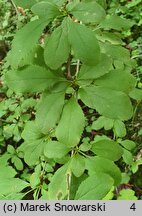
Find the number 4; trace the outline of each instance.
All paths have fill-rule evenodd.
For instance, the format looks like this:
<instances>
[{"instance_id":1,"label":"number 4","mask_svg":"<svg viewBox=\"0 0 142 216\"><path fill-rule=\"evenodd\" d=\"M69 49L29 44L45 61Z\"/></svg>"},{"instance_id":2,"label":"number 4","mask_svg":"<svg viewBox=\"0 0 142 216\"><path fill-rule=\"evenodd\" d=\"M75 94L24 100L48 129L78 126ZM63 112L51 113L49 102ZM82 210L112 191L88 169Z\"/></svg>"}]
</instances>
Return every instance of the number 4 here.
<instances>
[{"instance_id":1,"label":"number 4","mask_svg":"<svg viewBox=\"0 0 142 216\"><path fill-rule=\"evenodd\" d=\"M135 203L133 203L130 208L131 210L135 211L136 209Z\"/></svg>"}]
</instances>

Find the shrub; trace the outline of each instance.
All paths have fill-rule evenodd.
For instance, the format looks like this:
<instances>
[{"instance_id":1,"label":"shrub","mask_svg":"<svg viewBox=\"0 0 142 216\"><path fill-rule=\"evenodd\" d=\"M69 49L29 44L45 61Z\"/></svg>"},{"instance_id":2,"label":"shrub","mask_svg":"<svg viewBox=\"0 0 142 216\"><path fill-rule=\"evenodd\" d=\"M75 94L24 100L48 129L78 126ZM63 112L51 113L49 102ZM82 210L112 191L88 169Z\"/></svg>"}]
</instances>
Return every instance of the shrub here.
<instances>
[{"instance_id":1,"label":"shrub","mask_svg":"<svg viewBox=\"0 0 142 216\"><path fill-rule=\"evenodd\" d=\"M125 122L129 120L133 117L133 109L132 100L138 101L142 99L142 91L137 88L137 80L131 73L135 65L135 61L131 59L130 52L126 47L122 39L123 37L122 31L127 30L133 26L133 22L120 16L115 13L107 14L107 5L105 1L79 0L70 1L62 0L34 1L23 1L21 6L21 1L15 0L16 5L27 8L28 6L35 16L31 21L24 25L16 34L12 43L12 48L7 57L7 62L10 68L5 75L5 81L9 88L17 94L32 95L36 95L35 116L28 118L21 136L24 142L19 142L15 149L10 143L7 148L7 153L1 158L3 171L0 179L1 183L3 178L7 178L2 185L2 198L6 199L20 199L32 191L34 199L93 199L112 199L117 197L117 188L122 184L129 182L129 175L120 167L123 162L129 167L135 167L137 162L133 160L133 151L136 145L132 140L127 139L126 135L127 133ZM23 164L26 168L19 178L15 178L16 171L7 163L10 158L17 170L23 170ZM97 131L102 129L104 127L104 132L99 135ZM12 170L4 177L4 174L8 169ZM8 188L9 181L13 182ZM13 185L16 185L14 192ZM88 135L90 139L85 139Z\"/></svg>"}]
</instances>

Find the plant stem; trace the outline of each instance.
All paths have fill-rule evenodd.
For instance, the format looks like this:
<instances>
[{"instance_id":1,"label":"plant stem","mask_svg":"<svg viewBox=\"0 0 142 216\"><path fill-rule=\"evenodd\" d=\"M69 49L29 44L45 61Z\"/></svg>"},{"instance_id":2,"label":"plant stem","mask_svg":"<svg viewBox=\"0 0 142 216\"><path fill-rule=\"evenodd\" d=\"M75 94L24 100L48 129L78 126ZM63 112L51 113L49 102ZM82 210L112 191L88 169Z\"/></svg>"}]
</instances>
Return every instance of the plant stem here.
<instances>
[{"instance_id":1,"label":"plant stem","mask_svg":"<svg viewBox=\"0 0 142 216\"><path fill-rule=\"evenodd\" d=\"M45 161L43 169L40 176L40 181L42 185L43 183L43 179L45 170L47 163L47 161Z\"/></svg>"},{"instance_id":2,"label":"plant stem","mask_svg":"<svg viewBox=\"0 0 142 216\"><path fill-rule=\"evenodd\" d=\"M142 101L138 101L133 113L132 123L132 127L134 127L134 122L136 114L138 107L141 102Z\"/></svg>"},{"instance_id":3,"label":"plant stem","mask_svg":"<svg viewBox=\"0 0 142 216\"><path fill-rule=\"evenodd\" d=\"M71 173L68 173L67 175L67 179L68 189L68 193L67 200L70 200L70 194L71 180Z\"/></svg>"},{"instance_id":4,"label":"plant stem","mask_svg":"<svg viewBox=\"0 0 142 216\"><path fill-rule=\"evenodd\" d=\"M71 73L70 67L71 61L71 56L70 54L68 59L67 66L67 79L71 80L70 79L72 78Z\"/></svg>"},{"instance_id":5,"label":"plant stem","mask_svg":"<svg viewBox=\"0 0 142 216\"><path fill-rule=\"evenodd\" d=\"M1 118L0 117L0 121L8 124L12 124L15 123L11 121L7 121Z\"/></svg>"},{"instance_id":6,"label":"plant stem","mask_svg":"<svg viewBox=\"0 0 142 216\"><path fill-rule=\"evenodd\" d=\"M70 200L70 195L71 185L71 181L72 173L71 172L67 174L67 178L68 190L68 195L67 200ZM74 155L74 150L72 150L71 153L71 159Z\"/></svg>"},{"instance_id":7,"label":"plant stem","mask_svg":"<svg viewBox=\"0 0 142 216\"><path fill-rule=\"evenodd\" d=\"M76 76L77 77L79 72L80 66L80 60L77 60L76 71L75 77Z\"/></svg>"},{"instance_id":8,"label":"plant stem","mask_svg":"<svg viewBox=\"0 0 142 216\"><path fill-rule=\"evenodd\" d=\"M77 151L85 157L88 157L88 155L87 155L81 151L79 151L81 150Z\"/></svg>"},{"instance_id":9,"label":"plant stem","mask_svg":"<svg viewBox=\"0 0 142 216\"><path fill-rule=\"evenodd\" d=\"M25 196L31 192L35 190L33 189L30 190L25 193L24 192L24 196Z\"/></svg>"},{"instance_id":10,"label":"plant stem","mask_svg":"<svg viewBox=\"0 0 142 216\"><path fill-rule=\"evenodd\" d=\"M19 11L18 11L17 7L13 1L14 0L10 0L10 1L12 5L15 10L16 14L19 15Z\"/></svg>"}]
</instances>

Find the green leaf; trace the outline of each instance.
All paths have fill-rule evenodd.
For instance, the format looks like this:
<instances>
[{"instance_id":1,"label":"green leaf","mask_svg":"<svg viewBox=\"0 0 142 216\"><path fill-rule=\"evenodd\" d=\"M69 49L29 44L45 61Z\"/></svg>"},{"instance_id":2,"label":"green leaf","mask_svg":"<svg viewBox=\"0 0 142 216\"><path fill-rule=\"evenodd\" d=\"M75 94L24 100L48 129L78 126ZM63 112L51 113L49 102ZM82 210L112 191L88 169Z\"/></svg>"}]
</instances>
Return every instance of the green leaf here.
<instances>
[{"instance_id":1,"label":"green leaf","mask_svg":"<svg viewBox=\"0 0 142 216\"><path fill-rule=\"evenodd\" d=\"M65 93L67 89L71 84L71 82L65 78L61 76L61 72L59 75L58 73L58 82L54 84L54 85L51 90L51 93L55 93L64 92Z\"/></svg>"},{"instance_id":2,"label":"green leaf","mask_svg":"<svg viewBox=\"0 0 142 216\"><path fill-rule=\"evenodd\" d=\"M105 31L102 31L98 32L97 36L96 34L97 39L101 41L106 43L106 41L112 43L110 44L118 45L123 44L123 43L119 35L117 35L117 32L109 32Z\"/></svg>"},{"instance_id":3,"label":"green leaf","mask_svg":"<svg viewBox=\"0 0 142 216\"><path fill-rule=\"evenodd\" d=\"M100 48L94 32L90 29L83 25L70 21L68 22L69 34L69 40L72 48L74 52L74 54L76 58L81 60L84 64L88 65L93 66L99 63L100 59Z\"/></svg>"},{"instance_id":4,"label":"green leaf","mask_svg":"<svg viewBox=\"0 0 142 216\"><path fill-rule=\"evenodd\" d=\"M126 128L124 123L120 120L115 120L114 123L113 127L115 127L113 129L114 133L116 136L117 137L124 137L126 134Z\"/></svg>"},{"instance_id":5,"label":"green leaf","mask_svg":"<svg viewBox=\"0 0 142 216\"><path fill-rule=\"evenodd\" d=\"M36 121L39 128L45 133L56 126L56 123L59 121L63 107L64 103L65 92L58 92L56 93L50 94L46 94L46 96L42 98L42 99L38 107L36 115Z\"/></svg>"},{"instance_id":6,"label":"green leaf","mask_svg":"<svg viewBox=\"0 0 142 216\"><path fill-rule=\"evenodd\" d=\"M70 158L70 154L68 154L66 155L61 158L54 158L54 161L59 164L63 164L62 165L67 163L68 161L69 163Z\"/></svg>"},{"instance_id":7,"label":"green leaf","mask_svg":"<svg viewBox=\"0 0 142 216\"><path fill-rule=\"evenodd\" d=\"M17 70L9 71L6 75L6 82L8 86L8 87L17 92L23 93L28 92L40 92L51 87L61 79L53 74L53 73L46 69L42 67L36 65L32 65L16 71Z\"/></svg>"},{"instance_id":8,"label":"green leaf","mask_svg":"<svg viewBox=\"0 0 142 216\"><path fill-rule=\"evenodd\" d=\"M15 149L12 145L8 145L7 148L7 152L11 154L15 154Z\"/></svg>"},{"instance_id":9,"label":"green leaf","mask_svg":"<svg viewBox=\"0 0 142 216\"><path fill-rule=\"evenodd\" d=\"M27 8L25 9L29 8L33 7L32 6L38 2L43 2L43 0L29 0L31 1L27 0L23 0L25 1L19 0L13 0L16 5L22 7L23 8ZM46 1L53 3L53 1L56 5L61 6L62 6L62 4L67 0L44 0L44 2L48 2Z\"/></svg>"},{"instance_id":10,"label":"green leaf","mask_svg":"<svg viewBox=\"0 0 142 216\"><path fill-rule=\"evenodd\" d=\"M4 153L4 154L0 156L0 164L3 164L1 165L6 166L7 165L7 161L11 158L11 155L7 152Z\"/></svg>"},{"instance_id":11,"label":"green leaf","mask_svg":"<svg viewBox=\"0 0 142 216\"><path fill-rule=\"evenodd\" d=\"M59 142L55 141L50 141L46 143L45 146L44 151L44 155L48 158L61 158L65 156L70 150L67 146Z\"/></svg>"},{"instance_id":12,"label":"green leaf","mask_svg":"<svg viewBox=\"0 0 142 216\"><path fill-rule=\"evenodd\" d=\"M39 160L40 157L43 156L43 153L46 142L44 135L44 134L41 133L35 121L30 121L32 122L27 122L27 124L26 124L23 132L22 133L22 138L23 138L25 142L18 147L18 152L23 152L24 154L24 159L27 164L31 166L36 164Z\"/></svg>"},{"instance_id":13,"label":"green leaf","mask_svg":"<svg viewBox=\"0 0 142 216\"><path fill-rule=\"evenodd\" d=\"M104 128L105 130L109 130L112 129L114 121L113 119L107 118L105 116L104 121Z\"/></svg>"},{"instance_id":14,"label":"green leaf","mask_svg":"<svg viewBox=\"0 0 142 216\"><path fill-rule=\"evenodd\" d=\"M114 180L114 185L119 185L121 181L121 174L120 170L115 164L115 163L105 158L103 158L99 156L94 156L96 157L91 157L86 159L86 168L88 171L89 175L93 175L95 173L104 173L110 175Z\"/></svg>"},{"instance_id":15,"label":"green leaf","mask_svg":"<svg viewBox=\"0 0 142 216\"><path fill-rule=\"evenodd\" d=\"M97 110L101 115L103 115L108 118L114 119L127 120L131 118L133 113L133 109L130 101L128 97L125 93L118 91L113 90L99 86L95 86L91 85L93 86L85 87L80 89L79 92L81 99L84 103L86 105L91 108L93 108Z\"/></svg>"},{"instance_id":16,"label":"green leaf","mask_svg":"<svg viewBox=\"0 0 142 216\"><path fill-rule=\"evenodd\" d=\"M109 57L105 54L101 54L101 59L99 63L95 66L91 66L83 65L82 66L79 72L78 80L81 81L82 79L85 80L92 79L90 80L95 79L102 76L107 73L108 73L112 65L112 61L110 57Z\"/></svg>"},{"instance_id":17,"label":"green leaf","mask_svg":"<svg viewBox=\"0 0 142 216\"><path fill-rule=\"evenodd\" d=\"M79 20L85 23L88 23L99 24L105 17L106 16L105 11L99 4L93 1L91 2L86 2L88 3L81 2L76 5L70 12L72 14Z\"/></svg>"},{"instance_id":18,"label":"green leaf","mask_svg":"<svg viewBox=\"0 0 142 216\"><path fill-rule=\"evenodd\" d=\"M88 177L87 174L83 174L83 175L79 177L75 177L72 173L71 180L70 195L70 200L74 200L75 198L76 192L81 182L83 181Z\"/></svg>"},{"instance_id":19,"label":"green leaf","mask_svg":"<svg viewBox=\"0 0 142 216\"><path fill-rule=\"evenodd\" d=\"M22 200L22 197L23 199L26 194L27 193L17 193L16 192L6 195L0 194L0 200Z\"/></svg>"},{"instance_id":20,"label":"green leaf","mask_svg":"<svg viewBox=\"0 0 142 216\"><path fill-rule=\"evenodd\" d=\"M120 144L125 148L130 151L134 149L136 146L135 142L131 140L123 140L125 141L121 141Z\"/></svg>"},{"instance_id":21,"label":"green leaf","mask_svg":"<svg viewBox=\"0 0 142 216\"><path fill-rule=\"evenodd\" d=\"M114 194L114 186L113 186L106 196L102 199L104 200L113 200Z\"/></svg>"},{"instance_id":22,"label":"green leaf","mask_svg":"<svg viewBox=\"0 0 142 216\"><path fill-rule=\"evenodd\" d=\"M69 164L67 163L57 170L52 178L50 183L48 187L48 190L49 200L61 200L65 199L69 192L68 183L69 183L68 181L69 177L71 174L70 170L69 169Z\"/></svg>"},{"instance_id":23,"label":"green leaf","mask_svg":"<svg viewBox=\"0 0 142 216\"><path fill-rule=\"evenodd\" d=\"M22 1L20 0L13 0L16 5L22 7L23 8L27 8L25 9L30 8L37 2L35 1L41 1L39 0L29 0L31 1L27 0Z\"/></svg>"},{"instance_id":24,"label":"green leaf","mask_svg":"<svg viewBox=\"0 0 142 216\"><path fill-rule=\"evenodd\" d=\"M130 189L124 189L122 190L121 190L119 195L117 199L118 200L138 200L138 198L134 195L135 193L136 192Z\"/></svg>"},{"instance_id":25,"label":"green leaf","mask_svg":"<svg viewBox=\"0 0 142 216\"><path fill-rule=\"evenodd\" d=\"M134 7L141 3L141 0L134 0L136 1L132 1L128 3L127 7L130 9L132 8L130 7Z\"/></svg>"},{"instance_id":26,"label":"green leaf","mask_svg":"<svg viewBox=\"0 0 142 216\"><path fill-rule=\"evenodd\" d=\"M8 196L14 193L15 194L21 191L25 188L29 186L30 185L26 182L20 179L16 178L13 177L17 174L16 172L12 167L8 166L6 166L0 165L0 171L1 169L0 176L0 196L3 200L5 196L5 200L7 195Z\"/></svg>"},{"instance_id":27,"label":"green leaf","mask_svg":"<svg viewBox=\"0 0 142 216\"><path fill-rule=\"evenodd\" d=\"M142 100L142 89L138 89L136 88L132 90L129 94L130 97L136 100Z\"/></svg>"},{"instance_id":28,"label":"green leaf","mask_svg":"<svg viewBox=\"0 0 142 216\"><path fill-rule=\"evenodd\" d=\"M41 138L41 139L30 141L26 141L21 145L20 146L18 149L24 153L24 160L29 166L33 166L34 165L38 162L40 157L43 156L44 148L46 144L44 141L45 140Z\"/></svg>"},{"instance_id":29,"label":"green leaf","mask_svg":"<svg viewBox=\"0 0 142 216\"><path fill-rule=\"evenodd\" d=\"M22 59L19 65L19 67L22 67L26 65L38 65L44 67L46 67L46 65L44 61L44 54L43 56L44 51L43 47L39 46L41 45L36 45L30 53L26 56L24 57L26 58Z\"/></svg>"},{"instance_id":30,"label":"green leaf","mask_svg":"<svg viewBox=\"0 0 142 216\"><path fill-rule=\"evenodd\" d=\"M14 157L13 155L11 162L12 160L12 164L13 162L17 170L21 170L19 171L23 170L24 166L23 168L23 164L20 158L19 158L15 155Z\"/></svg>"},{"instance_id":31,"label":"green leaf","mask_svg":"<svg viewBox=\"0 0 142 216\"><path fill-rule=\"evenodd\" d=\"M35 173L37 172L33 173L30 177L30 184L31 188L35 189L39 184L40 186L40 177L39 173Z\"/></svg>"},{"instance_id":32,"label":"green leaf","mask_svg":"<svg viewBox=\"0 0 142 216\"><path fill-rule=\"evenodd\" d=\"M110 130L113 126L113 124L114 120L112 119L107 118L103 116L100 116L98 119L93 122L92 127L93 130L99 130L104 127L105 130Z\"/></svg>"},{"instance_id":33,"label":"green leaf","mask_svg":"<svg viewBox=\"0 0 142 216\"><path fill-rule=\"evenodd\" d=\"M135 22L133 22L129 20L116 15L108 15L104 21L103 20L101 24L100 24L102 28L108 29L123 30L127 30L131 28L134 23Z\"/></svg>"},{"instance_id":34,"label":"green leaf","mask_svg":"<svg viewBox=\"0 0 142 216\"><path fill-rule=\"evenodd\" d=\"M95 81L95 85L100 86L106 87L111 89L119 91L124 91L122 92L128 93L134 88L136 84L136 80L134 76L127 72L120 70L116 69L118 70L113 70L109 72L110 73L104 75L103 77L99 78L96 80Z\"/></svg>"},{"instance_id":35,"label":"green leaf","mask_svg":"<svg viewBox=\"0 0 142 216\"><path fill-rule=\"evenodd\" d=\"M37 139L40 139L41 137L41 133L35 121L30 121L26 123L24 129L22 133L22 138L27 141L33 141Z\"/></svg>"},{"instance_id":36,"label":"green leaf","mask_svg":"<svg viewBox=\"0 0 142 216\"><path fill-rule=\"evenodd\" d=\"M26 182L20 179L16 178L10 178L6 179L8 178L1 179L0 177L0 196L3 195L9 195L13 193L17 193L21 191L25 188L29 186L30 185Z\"/></svg>"},{"instance_id":37,"label":"green leaf","mask_svg":"<svg viewBox=\"0 0 142 216\"><path fill-rule=\"evenodd\" d=\"M70 14L71 12L74 8L80 1L81 0L75 0L68 2L68 4L66 5L66 9Z\"/></svg>"},{"instance_id":38,"label":"green leaf","mask_svg":"<svg viewBox=\"0 0 142 216\"><path fill-rule=\"evenodd\" d=\"M90 150L91 148L91 144L87 142L88 143L84 142L79 146L79 150L85 152Z\"/></svg>"},{"instance_id":39,"label":"green leaf","mask_svg":"<svg viewBox=\"0 0 142 216\"><path fill-rule=\"evenodd\" d=\"M1 170L0 175L0 179L4 179L3 180L7 178L8 179L12 178L18 173L14 170L16 169L14 169L10 166L5 166L1 164L0 167L0 172Z\"/></svg>"},{"instance_id":40,"label":"green leaf","mask_svg":"<svg viewBox=\"0 0 142 216\"><path fill-rule=\"evenodd\" d=\"M59 6L61 6L67 1L65 0L54 0L53 1L55 4ZM52 0L50 0L51 2Z\"/></svg>"},{"instance_id":41,"label":"green leaf","mask_svg":"<svg viewBox=\"0 0 142 216\"><path fill-rule=\"evenodd\" d=\"M44 54L44 58L46 63L50 68L55 69L59 68L63 63L65 63L69 55L70 50L70 46L68 40L68 33L66 25L66 22L64 21L61 26L60 26L54 30L49 39L45 47Z\"/></svg>"},{"instance_id":42,"label":"green leaf","mask_svg":"<svg viewBox=\"0 0 142 216\"><path fill-rule=\"evenodd\" d=\"M121 184L126 184L130 182L130 177L129 173L125 173L125 169L123 173L121 173L122 175Z\"/></svg>"},{"instance_id":43,"label":"green leaf","mask_svg":"<svg viewBox=\"0 0 142 216\"><path fill-rule=\"evenodd\" d=\"M96 155L109 159L113 161L116 161L120 159L123 153L122 147L116 142L111 140L103 140L93 143L93 145L91 149L91 151L95 153Z\"/></svg>"},{"instance_id":44,"label":"green leaf","mask_svg":"<svg viewBox=\"0 0 142 216\"><path fill-rule=\"evenodd\" d=\"M125 149L123 149L123 156L122 154L123 160L126 164L131 165L133 164L133 156L131 152Z\"/></svg>"},{"instance_id":45,"label":"green leaf","mask_svg":"<svg viewBox=\"0 0 142 216\"><path fill-rule=\"evenodd\" d=\"M36 4L31 8L31 11L35 14L39 16L39 18L49 19L53 19L58 16L61 15L61 11L60 13L58 6L57 8L57 5L50 1L46 1L48 0L44 1L43 1Z\"/></svg>"},{"instance_id":46,"label":"green leaf","mask_svg":"<svg viewBox=\"0 0 142 216\"><path fill-rule=\"evenodd\" d=\"M111 140L108 136L104 135L99 135L97 134L94 138L94 140L95 142L106 139L107 140Z\"/></svg>"},{"instance_id":47,"label":"green leaf","mask_svg":"<svg viewBox=\"0 0 142 216\"><path fill-rule=\"evenodd\" d=\"M78 154L77 154L73 156L71 160L71 165L70 163L71 170L76 177L80 177L84 172L85 168L85 158L82 156Z\"/></svg>"},{"instance_id":48,"label":"green leaf","mask_svg":"<svg viewBox=\"0 0 142 216\"><path fill-rule=\"evenodd\" d=\"M109 175L102 173L95 173L95 174L89 177L81 183L76 193L75 200L100 200L104 198L111 189L113 185L113 180Z\"/></svg>"},{"instance_id":49,"label":"green leaf","mask_svg":"<svg viewBox=\"0 0 142 216\"><path fill-rule=\"evenodd\" d=\"M65 105L63 111L61 118L61 119L55 133L56 133L57 138L60 142L72 147L76 146L79 142L84 128L85 122L85 118L82 110L75 98L71 98Z\"/></svg>"},{"instance_id":50,"label":"green leaf","mask_svg":"<svg viewBox=\"0 0 142 216\"><path fill-rule=\"evenodd\" d=\"M105 117L104 116L100 116L98 119L93 122L92 127L93 130L99 130L104 127L104 123Z\"/></svg>"},{"instance_id":51,"label":"green leaf","mask_svg":"<svg viewBox=\"0 0 142 216\"><path fill-rule=\"evenodd\" d=\"M46 19L48 20L36 20L27 24L17 32L12 43L12 48L8 55L7 59L11 65L14 69L18 67L21 61L22 60L32 51L37 44L39 38L42 33L42 32L46 26L50 21L50 19Z\"/></svg>"},{"instance_id":52,"label":"green leaf","mask_svg":"<svg viewBox=\"0 0 142 216\"><path fill-rule=\"evenodd\" d=\"M129 53L128 49L125 48L119 45L115 45L108 43L104 42L106 43L102 43L101 48L101 50L104 54L105 53L109 56L114 60L121 61L119 62L124 63L130 65L131 65L130 53Z\"/></svg>"},{"instance_id":53,"label":"green leaf","mask_svg":"<svg viewBox=\"0 0 142 216\"><path fill-rule=\"evenodd\" d=\"M138 170L140 165L142 165L142 157L139 157L141 158L137 158L139 159L134 162L133 163L131 166L132 173L136 173Z\"/></svg>"},{"instance_id":54,"label":"green leaf","mask_svg":"<svg viewBox=\"0 0 142 216\"><path fill-rule=\"evenodd\" d=\"M107 6L106 0L94 0L104 8L105 8L106 10ZM83 0L87 2L89 1L87 0ZM93 0L88 0L91 1Z\"/></svg>"}]
</instances>

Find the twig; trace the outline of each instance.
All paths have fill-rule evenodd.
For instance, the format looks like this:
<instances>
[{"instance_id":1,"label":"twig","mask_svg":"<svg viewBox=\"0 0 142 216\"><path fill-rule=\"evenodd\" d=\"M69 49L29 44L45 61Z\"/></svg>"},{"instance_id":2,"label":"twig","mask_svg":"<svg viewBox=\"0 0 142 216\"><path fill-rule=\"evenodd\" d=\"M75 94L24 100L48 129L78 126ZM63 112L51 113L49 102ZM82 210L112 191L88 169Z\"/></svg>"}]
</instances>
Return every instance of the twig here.
<instances>
[{"instance_id":1,"label":"twig","mask_svg":"<svg viewBox=\"0 0 142 216\"><path fill-rule=\"evenodd\" d=\"M77 60L76 71L75 77L76 76L77 77L79 72L80 66L80 60Z\"/></svg>"},{"instance_id":2,"label":"twig","mask_svg":"<svg viewBox=\"0 0 142 216\"><path fill-rule=\"evenodd\" d=\"M18 11L17 7L13 1L14 0L8 0L10 1L12 5L15 10L16 14L19 15L19 11Z\"/></svg>"}]
</instances>

